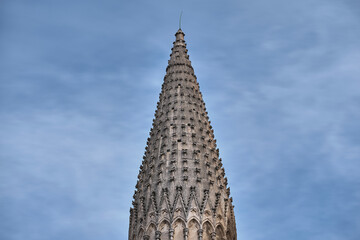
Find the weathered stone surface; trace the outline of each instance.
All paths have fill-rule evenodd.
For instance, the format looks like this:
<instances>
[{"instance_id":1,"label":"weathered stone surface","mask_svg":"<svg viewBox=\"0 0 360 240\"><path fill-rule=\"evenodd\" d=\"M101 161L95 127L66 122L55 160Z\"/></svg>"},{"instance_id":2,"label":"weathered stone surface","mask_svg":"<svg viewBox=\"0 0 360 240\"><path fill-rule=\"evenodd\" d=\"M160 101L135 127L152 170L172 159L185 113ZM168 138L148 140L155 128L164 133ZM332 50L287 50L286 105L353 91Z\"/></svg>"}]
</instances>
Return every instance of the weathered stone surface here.
<instances>
[{"instance_id":1,"label":"weathered stone surface","mask_svg":"<svg viewBox=\"0 0 360 240\"><path fill-rule=\"evenodd\" d=\"M173 46L160 96L143 160L139 173L134 195L133 206L130 210L129 240L151 239L182 240L208 240L219 239L236 240L236 229L232 201L222 165L213 132L195 74L188 56L183 32L180 28L175 35L176 39Z\"/></svg>"}]
</instances>

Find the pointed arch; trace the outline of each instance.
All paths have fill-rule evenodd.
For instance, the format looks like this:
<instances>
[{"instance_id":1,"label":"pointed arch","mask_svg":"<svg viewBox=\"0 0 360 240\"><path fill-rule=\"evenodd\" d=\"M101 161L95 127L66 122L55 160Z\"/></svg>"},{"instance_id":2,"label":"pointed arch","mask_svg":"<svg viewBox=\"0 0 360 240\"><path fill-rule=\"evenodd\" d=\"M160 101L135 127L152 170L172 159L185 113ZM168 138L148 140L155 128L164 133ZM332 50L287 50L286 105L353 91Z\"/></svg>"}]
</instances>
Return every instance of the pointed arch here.
<instances>
[{"instance_id":1,"label":"pointed arch","mask_svg":"<svg viewBox=\"0 0 360 240\"><path fill-rule=\"evenodd\" d=\"M146 236L147 235L150 237L149 240L155 240L156 225L152 222L151 222L148 227L146 232Z\"/></svg>"},{"instance_id":2,"label":"pointed arch","mask_svg":"<svg viewBox=\"0 0 360 240\"><path fill-rule=\"evenodd\" d=\"M178 216L174 218L173 221L173 225L176 221L180 220L185 223L184 224L184 226L186 221L185 218L181 216Z\"/></svg>"},{"instance_id":3,"label":"pointed arch","mask_svg":"<svg viewBox=\"0 0 360 240\"><path fill-rule=\"evenodd\" d=\"M190 197L187 205L189 209L194 208L196 208L200 209L200 205L196 196L194 192L193 191L195 190L192 190L191 194L190 192Z\"/></svg>"},{"instance_id":4,"label":"pointed arch","mask_svg":"<svg viewBox=\"0 0 360 240\"><path fill-rule=\"evenodd\" d=\"M211 240L211 235L214 231L213 225L209 222L211 221L205 221L203 224L203 240Z\"/></svg>"},{"instance_id":5,"label":"pointed arch","mask_svg":"<svg viewBox=\"0 0 360 240\"><path fill-rule=\"evenodd\" d=\"M203 208L203 219L204 219L203 223L208 220L209 222L210 220L210 218L211 220L214 214L212 208L213 210L213 205L210 198L208 196L207 198Z\"/></svg>"},{"instance_id":6,"label":"pointed arch","mask_svg":"<svg viewBox=\"0 0 360 240\"><path fill-rule=\"evenodd\" d=\"M152 191L147 198L148 199L146 203L146 213L149 213L149 211L156 211L157 209L157 207L154 201L154 198L156 198L156 192L154 191Z\"/></svg>"},{"instance_id":7,"label":"pointed arch","mask_svg":"<svg viewBox=\"0 0 360 240\"><path fill-rule=\"evenodd\" d=\"M197 200L194 194L192 192L187 206L187 215L188 219L191 219L192 217L196 217L200 215L200 208Z\"/></svg>"},{"instance_id":8,"label":"pointed arch","mask_svg":"<svg viewBox=\"0 0 360 240\"><path fill-rule=\"evenodd\" d=\"M225 235L224 229L222 225L220 224L218 225L217 226L215 231L216 233L216 240L226 240Z\"/></svg>"},{"instance_id":9,"label":"pointed arch","mask_svg":"<svg viewBox=\"0 0 360 240\"><path fill-rule=\"evenodd\" d=\"M200 225L198 220L196 218L192 218L188 223L188 238L189 240L192 239L198 239L198 230L200 229Z\"/></svg>"},{"instance_id":10,"label":"pointed arch","mask_svg":"<svg viewBox=\"0 0 360 240\"><path fill-rule=\"evenodd\" d=\"M158 212L160 221L158 222L162 222L165 219L169 221L170 217L170 203L168 201L168 197L167 199L166 193L164 189L163 188L160 196L162 197L160 199Z\"/></svg>"},{"instance_id":11,"label":"pointed arch","mask_svg":"<svg viewBox=\"0 0 360 240\"><path fill-rule=\"evenodd\" d=\"M170 222L171 222L169 218L167 217L163 217L160 219L159 220L160 223L164 222L168 222L169 224L170 225L171 225ZM160 225L159 224L159 226L160 226Z\"/></svg>"},{"instance_id":12,"label":"pointed arch","mask_svg":"<svg viewBox=\"0 0 360 240\"><path fill-rule=\"evenodd\" d=\"M140 229L137 236L138 236L138 239L143 239L144 232L143 228L140 228Z\"/></svg>"},{"instance_id":13,"label":"pointed arch","mask_svg":"<svg viewBox=\"0 0 360 240\"><path fill-rule=\"evenodd\" d=\"M185 217L185 204L183 200L183 197L181 192L178 192L176 195L175 200L173 206L173 214L174 218L180 217Z\"/></svg>"},{"instance_id":14,"label":"pointed arch","mask_svg":"<svg viewBox=\"0 0 360 240\"><path fill-rule=\"evenodd\" d=\"M204 204L201 210L201 212L203 212L207 209L212 209L212 206L211 201L208 194L205 194L203 197L202 201Z\"/></svg>"},{"instance_id":15,"label":"pointed arch","mask_svg":"<svg viewBox=\"0 0 360 240\"><path fill-rule=\"evenodd\" d=\"M185 225L186 227L184 220L180 217L176 219L173 224L173 227L172 227L174 231L174 238L172 239L177 240L184 240L184 231Z\"/></svg>"},{"instance_id":16,"label":"pointed arch","mask_svg":"<svg viewBox=\"0 0 360 240\"><path fill-rule=\"evenodd\" d=\"M161 233L161 240L169 240L170 238L169 232L170 230L170 225L169 221L165 220L163 220L160 224L158 229Z\"/></svg>"},{"instance_id":17,"label":"pointed arch","mask_svg":"<svg viewBox=\"0 0 360 240\"><path fill-rule=\"evenodd\" d=\"M198 216L194 216L190 218L189 218L187 222L187 226L189 227L189 223L193 221L195 221L197 224L198 225L200 226L200 220Z\"/></svg>"},{"instance_id":18,"label":"pointed arch","mask_svg":"<svg viewBox=\"0 0 360 240\"><path fill-rule=\"evenodd\" d=\"M146 216L146 220L147 224L148 222L152 222L156 221L156 212L157 208L151 198L149 202L148 201L148 206Z\"/></svg>"}]
</instances>

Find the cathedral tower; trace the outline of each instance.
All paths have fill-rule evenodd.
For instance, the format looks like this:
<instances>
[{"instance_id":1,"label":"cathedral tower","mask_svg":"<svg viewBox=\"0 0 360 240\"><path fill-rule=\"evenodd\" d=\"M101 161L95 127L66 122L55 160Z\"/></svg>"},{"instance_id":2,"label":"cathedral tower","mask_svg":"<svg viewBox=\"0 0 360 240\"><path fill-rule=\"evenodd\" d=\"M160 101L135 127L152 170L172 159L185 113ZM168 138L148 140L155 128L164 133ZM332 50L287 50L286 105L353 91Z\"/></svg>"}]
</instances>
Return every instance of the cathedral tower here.
<instances>
[{"instance_id":1,"label":"cathedral tower","mask_svg":"<svg viewBox=\"0 0 360 240\"><path fill-rule=\"evenodd\" d=\"M184 38L185 35L180 28L176 33L176 37L168 63L152 127L139 173L134 195L133 206L130 210L129 240L236 240L236 226L230 190L227 186L227 180L209 119L196 76L189 57Z\"/></svg>"}]
</instances>

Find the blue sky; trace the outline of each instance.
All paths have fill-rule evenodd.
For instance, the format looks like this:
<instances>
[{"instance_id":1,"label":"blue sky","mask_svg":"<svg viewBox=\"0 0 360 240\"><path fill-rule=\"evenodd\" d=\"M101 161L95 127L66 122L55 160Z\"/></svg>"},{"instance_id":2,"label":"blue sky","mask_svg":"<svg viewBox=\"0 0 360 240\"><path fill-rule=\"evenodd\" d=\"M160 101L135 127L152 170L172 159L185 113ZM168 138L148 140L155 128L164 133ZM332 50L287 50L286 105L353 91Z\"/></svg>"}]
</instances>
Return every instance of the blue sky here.
<instances>
[{"instance_id":1,"label":"blue sky","mask_svg":"<svg viewBox=\"0 0 360 240\"><path fill-rule=\"evenodd\" d=\"M1 240L70 240L127 239L128 219L135 184L175 33L178 27L178 14L183 10L182 28L186 35L190 57L201 87L223 161L234 201L239 239L254 240L277 240L281 239L304 240L356 240L360 239L360 22L360 2L356 0L302 0L182 1L157 0L153 1L69 1L34 1L4 0L0 4L0 232Z\"/></svg>"}]
</instances>

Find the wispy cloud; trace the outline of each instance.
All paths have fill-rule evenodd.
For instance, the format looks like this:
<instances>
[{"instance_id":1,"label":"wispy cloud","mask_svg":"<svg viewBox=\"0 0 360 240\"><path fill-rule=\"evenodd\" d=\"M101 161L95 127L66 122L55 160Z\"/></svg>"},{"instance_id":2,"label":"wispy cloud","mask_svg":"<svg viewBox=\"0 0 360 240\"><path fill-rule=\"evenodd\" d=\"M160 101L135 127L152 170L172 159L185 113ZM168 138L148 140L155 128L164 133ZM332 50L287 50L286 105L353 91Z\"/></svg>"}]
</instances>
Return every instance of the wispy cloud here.
<instances>
[{"instance_id":1,"label":"wispy cloud","mask_svg":"<svg viewBox=\"0 0 360 240\"><path fill-rule=\"evenodd\" d=\"M139 166L152 120L180 11L184 9L183 25L190 54L212 122L234 199L239 237L250 240L271 239L354 240L359 238L359 155L360 83L357 78L360 74L359 17L356 1L310 1L292 2L281 0L267 1L224 2L207 1L172 3L168 1L132 3L110 1L100 4L93 1L65 2L59 4L45 0L39 4L9 1L3 3L0 49L1 124L0 179L0 238L10 240L25 239L127 239L129 209Z\"/></svg>"}]
</instances>

